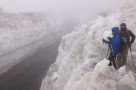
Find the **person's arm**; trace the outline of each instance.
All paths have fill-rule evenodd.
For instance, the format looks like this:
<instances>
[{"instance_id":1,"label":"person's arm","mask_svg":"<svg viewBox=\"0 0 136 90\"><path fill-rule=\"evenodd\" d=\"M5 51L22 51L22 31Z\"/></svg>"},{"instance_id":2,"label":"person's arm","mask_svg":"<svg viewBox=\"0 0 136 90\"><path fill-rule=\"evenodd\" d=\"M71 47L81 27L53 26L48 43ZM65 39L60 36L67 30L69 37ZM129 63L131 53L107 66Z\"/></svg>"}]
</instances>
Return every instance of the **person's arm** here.
<instances>
[{"instance_id":1,"label":"person's arm","mask_svg":"<svg viewBox=\"0 0 136 90\"><path fill-rule=\"evenodd\" d=\"M107 44L108 44L112 43L109 41L105 41L107 40L103 39L103 42Z\"/></svg>"},{"instance_id":2,"label":"person's arm","mask_svg":"<svg viewBox=\"0 0 136 90\"><path fill-rule=\"evenodd\" d=\"M133 42L134 44L135 39L135 35L132 33L133 32L129 30L129 34L131 38L130 43L131 46L132 44Z\"/></svg>"}]
</instances>

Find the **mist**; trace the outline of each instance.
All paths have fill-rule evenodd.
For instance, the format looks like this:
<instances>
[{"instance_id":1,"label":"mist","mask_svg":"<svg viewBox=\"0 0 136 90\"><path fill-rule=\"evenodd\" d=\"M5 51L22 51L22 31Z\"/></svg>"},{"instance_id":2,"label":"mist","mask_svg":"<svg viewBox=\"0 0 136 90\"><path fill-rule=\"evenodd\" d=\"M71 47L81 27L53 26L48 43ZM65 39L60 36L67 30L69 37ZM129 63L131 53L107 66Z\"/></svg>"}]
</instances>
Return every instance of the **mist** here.
<instances>
[{"instance_id":1,"label":"mist","mask_svg":"<svg viewBox=\"0 0 136 90\"><path fill-rule=\"evenodd\" d=\"M76 30L75 26L80 26L81 24L85 24L102 15L103 16L105 17L114 12L118 12L120 8L120 4L118 0L0 0L0 41L1 45L0 56L0 75L4 75L5 76L0 76L0 88L3 90L39 90L40 87L42 82L43 77L45 76L51 64L51 66L56 60L58 54L59 56L59 51L58 47L64 45L64 47L67 46L67 38L64 36L68 33L74 31L74 29ZM87 34L77 34L75 32L76 38L80 38L80 37L76 37L81 35L81 38L85 35L87 36ZM72 41L71 36L68 41ZM73 58L74 54L74 53L71 54ZM80 28L83 30L85 31L84 28ZM65 39L63 38L61 37L65 37ZM61 42L62 40L62 44L60 44ZM44 90L48 90L50 89L46 89ZM68 38L70 34L69 33Z\"/></svg>"},{"instance_id":2,"label":"mist","mask_svg":"<svg viewBox=\"0 0 136 90\"><path fill-rule=\"evenodd\" d=\"M64 21L69 20L69 19L73 21L73 22L80 23L84 21L88 20L88 18L92 17L99 13L110 11L110 12L114 12L118 10L119 10L119 1L117 0L11 0L1 0L0 2L0 6L2 7L4 11L13 12L46 12L54 14L59 20L63 20Z\"/></svg>"}]
</instances>

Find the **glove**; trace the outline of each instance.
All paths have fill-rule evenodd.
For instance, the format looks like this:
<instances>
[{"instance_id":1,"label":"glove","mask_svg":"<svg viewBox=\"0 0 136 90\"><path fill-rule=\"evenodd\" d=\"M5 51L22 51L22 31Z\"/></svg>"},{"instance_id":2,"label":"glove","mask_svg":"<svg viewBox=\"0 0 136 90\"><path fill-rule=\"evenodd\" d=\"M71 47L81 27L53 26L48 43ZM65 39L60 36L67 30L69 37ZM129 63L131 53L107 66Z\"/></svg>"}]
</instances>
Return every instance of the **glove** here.
<instances>
[{"instance_id":1,"label":"glove","mask_svg":"<svg viewBox=\"0 0 136 90\"><path fill-rule=\"evenodd\" d=\"M101 40L103 41L103 43L107 41L105 39Z\"/></svg>"},{"instance_id":2,"label":"glove","mask_svg":"<svg viewBox=\"0 0 136 90\"><path fill-rule=\"evenodd\" d=\"M112 38L110 37L108 37L109 41L112 41Z\"/></svg>"}]
</instances>

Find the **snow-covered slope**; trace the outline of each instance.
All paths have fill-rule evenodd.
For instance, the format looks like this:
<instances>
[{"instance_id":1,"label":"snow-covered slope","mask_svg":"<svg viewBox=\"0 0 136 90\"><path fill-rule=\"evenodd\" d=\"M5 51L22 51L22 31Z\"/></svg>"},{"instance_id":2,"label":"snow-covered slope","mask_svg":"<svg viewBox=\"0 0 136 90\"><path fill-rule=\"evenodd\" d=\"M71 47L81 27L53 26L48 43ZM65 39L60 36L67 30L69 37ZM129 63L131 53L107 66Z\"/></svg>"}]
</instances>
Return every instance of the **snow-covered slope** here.
<instances>
[{"instance_id":1,"label":"snow-covered slope","mask_svg":"<svg viewBox=\"0 0 136 90\"><path fill-rule=\"evenodd\" d=\"M135 0L125 0L127 1L122 0L121 5L121 10L116 12L117 13L112 13L106 16L102 15L95 19L96 20L91 21L87 24L82 25L77 27L75 27L73 32L68 34L62 38L62 42L58 50L59 50L59 54L56 61L50 68L47 75L43 80L43 82L41 86L41 90L134 90L136 89L136 85L135 74L132 67L132 63L130 55L129 54L127 66L125 66L116 71L113 67L108 67L107 65L109 61L105 59L107 55L107 47L106 45L102 46L102 43L103 33L107 31L110 31L113 26L119 26L120 23L123 22L127 23L129 29L131 29L136 35L136 25L135 27L136 21L135 22L136 15L136 10L135 6L136 2ZM133 47L133 55L136 56L136 50L135 48L136 44L134 43L132 49ZM101 58L101 52L103 57ZM136 65L136 60L135 63Z\"/></svg>"},{"instance_id":2,"label":"snow-covered slope","mask_svg":"<svg viewBox=\"0 0 136 90\"><path fill-rule=\"evenodd\" d=\"M38 14L36 15L32 13L24 14L20 14L4 13L0 13L0 40L1 44L0 47L1 48L0 52L0 56L3 55L3 54L13 50L16 48L26 45L34 41L34 40L38 40L46 34L50 32L48 29L50 28L49 26L51 25L51 19L50 18L52 18L48 16L48 18L46 15ZM49 19L50 19L49 21L48 19Z\"/></svg>"},{"instance_id":3,"label":"snow-covered slope","mask_svg":"<svg viewBox=\"0 0 136 90\"><path fill-rule=\"evenodd\" d=\"M16 13L0 12L0 74L8 70L8 69L22 60L22 57L27 56L28 56L31 51L31 53L33 52L42 45L46 43L52 39L49 36L54 33L56 33L56 31L53 31L52 26L53 26L54 18L54 17L49 14L39 13Z\"/></svg>"}]
</instances>

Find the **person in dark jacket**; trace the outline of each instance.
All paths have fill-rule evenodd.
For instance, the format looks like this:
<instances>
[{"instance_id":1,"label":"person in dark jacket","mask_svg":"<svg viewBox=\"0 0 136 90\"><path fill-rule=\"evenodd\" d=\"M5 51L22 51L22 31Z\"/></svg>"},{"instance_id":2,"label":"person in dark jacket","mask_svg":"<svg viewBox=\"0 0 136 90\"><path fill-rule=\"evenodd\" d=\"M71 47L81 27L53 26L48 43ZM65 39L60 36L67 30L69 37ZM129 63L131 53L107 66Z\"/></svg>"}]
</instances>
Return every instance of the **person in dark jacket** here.
<instances>
[{"instance_id":1,"label":"person in dark jacket","mask_svg":"<svg viewBox=\"0 0 136 90\"><path fill-rule=\"evenodd\" d=\"M131 48L131 47L135 40L135 36L132 32L131 30L128 30L125 23L122 23L120 26L120 38L122 38L125 43L125 47L124 48L123 47L121 51L117 56L117 67L119 68L125 65L126 65L127 61L128 49Z\"/></svg>"},{"instance_id":2,"label":"person in dark jacket","mask_svg":"<svg viewBox=\"0 0 136 90\"><path fill-rule=\"evenodd\" d=\"M120 43L119 30L119 28L117 27L113 27L112 29L112 33L113 37L108 39L110 40L108 41L107 41L103 39L103 43L104 41L107 45L108 44L110 52L110 54L108 58L109 61L110 59L110 62L108 66L112 66L112 64L117 71L116 58L116 57L119 52L118 47Z\"/></svg>"}]
</instances>

